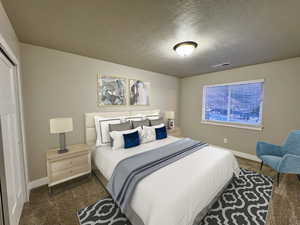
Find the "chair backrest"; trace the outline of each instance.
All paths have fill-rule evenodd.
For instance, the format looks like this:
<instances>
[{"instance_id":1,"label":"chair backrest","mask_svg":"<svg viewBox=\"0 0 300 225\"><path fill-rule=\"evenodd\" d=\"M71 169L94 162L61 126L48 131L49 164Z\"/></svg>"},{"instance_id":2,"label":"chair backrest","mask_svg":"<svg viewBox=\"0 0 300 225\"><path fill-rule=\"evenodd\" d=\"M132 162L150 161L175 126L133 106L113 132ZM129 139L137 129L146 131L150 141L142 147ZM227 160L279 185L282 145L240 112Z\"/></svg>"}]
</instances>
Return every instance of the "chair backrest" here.
<instances>
[{"instance_id":1,"label":"chair backrest","mask_svg":"<svg viewBox=\"0 0 300 225\"><path fill-rule=\"evenodd\" d=\"M286 140L283 145L283 149L285 152L286 153L294 155L300 155L300 130L295 130L290 132Z\"/></svg>"}]
</instances>

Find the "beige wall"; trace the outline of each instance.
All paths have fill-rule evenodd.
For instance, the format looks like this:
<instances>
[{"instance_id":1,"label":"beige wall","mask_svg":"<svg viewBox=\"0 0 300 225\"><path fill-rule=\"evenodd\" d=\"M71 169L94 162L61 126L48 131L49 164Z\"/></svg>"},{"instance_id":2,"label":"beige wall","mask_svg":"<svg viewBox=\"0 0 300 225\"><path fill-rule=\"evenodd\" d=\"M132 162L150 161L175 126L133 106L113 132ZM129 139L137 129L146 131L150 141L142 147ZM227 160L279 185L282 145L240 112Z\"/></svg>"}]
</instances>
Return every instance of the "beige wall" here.
<instances>
[{"instance_id":1,"label":"beige wall","mask_svg":"<svg viewBox=\"0 0 300 225\"><path fill-rule=\"evenodd\" d=\"M291 129L300 129L300 105L298 101L300 94L300 58L296 58L287 60L251 66L230 70L181 79L129 67L53 50L25 44L21 44L25 102L25 116L27 139L29 172L31 181L46 176L45 153L47 149L58 145L58 136L49 134L49 118L61 116L71 116L74 120L74 131L66 136L68 143L79 143L84 141L83 115L85 112L145 109L159 108L163 110L174 110L178 112L180 122L184 135L246 153L255 154L255 146L258 139L278 144L282 142ZM265 90L263 114L264 129L262 132L258 131L201 124L202 90L204 85L259 79L265 78ZM96 75L101 72L107 74L140 79L151 82L151 107L141 107L98 108L96 104L97 97L96 92ZM223 138L228 138L228 144L223 143Z\"/></svg>"},{"instance_id":2,"label":"beige wall","mask_svg":"<svg viewBox=\"0 0 300 225\"><path fill-rule=\"evenodd\" d=\"M2 37L5 41L15 56L15 57L19 58L19 44L18 39L12 26L8 18L4 9L1 0L0 3L0 33ZM0 40L1 42L1 37Z\"/></svg>"},{"instance_id":3,"label":"beige wall","mask_svg":"<svg viewBox=\"0 0 300 225\"><path fill-rule=\"evenodd\" d=\"M289 131L293 129L300 129L300 106L299 102L300 94L300 58L294 58L292 59L245 67L236 69L213 73L182 79L181 83L180 110L180 123L184 135L213 144L222 146L246 153L255 154L255 148L257 140L262 140L277 144L281 144ZM250 130L209 125L201 124L202 112L202 93L204 85L217 84L232 82L260 79L265 78L265 87L263 113L263 120L264 128L263 132ZM228 138L228 144L223 143L224 138Z\"/></svg>"},{"instance_id":4,"label":"beige wall","mask_svg":"<svg viewBox=\"0 0 300 225\"><path fill-rule=\"evenodd\" d=\"M23 79L25 114L26 130L27 134L28 162L30 181L38 179L46 176L46 162L45 155L47 148L58 147L58 135L49 135L49 119L55 117L72 117L74 121L74 131L66 135L68 144L84 142L84 113L88 112L143 109L150 109L173 110L178 111L179 88L180 80L174 77L142 70L89 58L25 44L21 44L21 54L23 66ZM140 79L151 82L151 107L135 107L97 108L97 73Z\"/></svg>"}]
</instances>

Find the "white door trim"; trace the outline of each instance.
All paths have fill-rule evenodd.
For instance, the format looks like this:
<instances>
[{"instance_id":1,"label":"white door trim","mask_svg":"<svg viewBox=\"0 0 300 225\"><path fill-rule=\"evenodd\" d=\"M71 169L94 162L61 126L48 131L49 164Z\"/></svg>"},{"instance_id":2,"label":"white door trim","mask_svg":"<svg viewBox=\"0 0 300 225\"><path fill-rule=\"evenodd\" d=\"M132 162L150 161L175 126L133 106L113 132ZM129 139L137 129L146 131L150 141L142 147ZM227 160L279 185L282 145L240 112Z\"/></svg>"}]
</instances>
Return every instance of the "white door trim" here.
<instances>
[{"instance_id":1,"label":"white door trim","mask_svg":"<svg viewBox=\"0 0 300 225\"><path fill-rule=\"evenodd\" d=\"M16 95L18 98L19 108L19 112L21 125L22 145L23 156L24 168L25 191L26 197L25 195L25 200L29 202L29 195L30 193L28 187L29 180L28 171L27 155L26 140L25 132L24 117L24 112L22 91L21 78L21 72L20 67L21 69L21 64L20 62L8 44L5 40L1 33L0 34L0 45L1 47L6 53L14 62L15 63L16 71L17 85L16 83L17 91Z\"/></svg>"}]
</instances>

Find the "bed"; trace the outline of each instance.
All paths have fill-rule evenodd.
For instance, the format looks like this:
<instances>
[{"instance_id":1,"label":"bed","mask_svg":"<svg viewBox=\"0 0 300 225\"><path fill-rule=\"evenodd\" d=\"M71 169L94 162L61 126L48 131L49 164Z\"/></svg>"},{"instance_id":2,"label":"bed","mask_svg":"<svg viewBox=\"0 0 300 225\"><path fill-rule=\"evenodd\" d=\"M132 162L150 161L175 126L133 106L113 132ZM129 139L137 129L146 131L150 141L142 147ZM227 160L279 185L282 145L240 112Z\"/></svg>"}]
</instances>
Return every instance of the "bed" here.
<instances>
[{"instance_id":1,"label":"bed","mask_svg":"<svg viewBox=\"0 0 300 225\"><path fill-rule=\"evenodd\" d=\"M160 224L169 225L193 225L199 223L210 207L227 186L230 182L234 174L238 175L239 171L239 167L235 158L231 152L215 146L208 145L202 149L163 168L149 175L139 182L136 188L130 204L131 209L131 213L127 216L133 225L156 225ZM165 139L144 144L127 150L121 149L112 151L110 146L102 146L94 149L92 153L92 160L94 169L96 173L104 177L104 180L109 180L117 164L122 160L134 155L142 153L177 141L179 138L170 136ZM86 142L92 146L95 142L95 129L93 119L95 115L108 116L112 116L112 113L88 113L85 115L86 123ZM130 115L138 112L119 112L114 115ZM146 111L142 113L151 113L154 111Z\"/></svg>"}]
</instances>

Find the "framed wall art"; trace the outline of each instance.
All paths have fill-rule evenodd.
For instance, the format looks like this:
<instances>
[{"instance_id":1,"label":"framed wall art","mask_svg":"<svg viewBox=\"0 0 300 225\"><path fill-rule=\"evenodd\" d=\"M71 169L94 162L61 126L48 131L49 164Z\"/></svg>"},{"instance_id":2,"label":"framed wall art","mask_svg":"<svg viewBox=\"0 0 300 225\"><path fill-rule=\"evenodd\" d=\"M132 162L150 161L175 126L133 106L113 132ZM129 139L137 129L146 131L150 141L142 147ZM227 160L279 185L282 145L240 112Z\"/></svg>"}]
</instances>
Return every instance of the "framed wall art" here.
<instances>
[{"instance_id":1,"label":"framed wall art","mask_svg":"<svg viewBox=\"0 0 300 225\"><path fill-rule=\"evenodd\" d=\"M98 105L101 106L124 106L127 104L126 101L127 95L126 97L127 89L126 91L127 83L127 79L125 78L110 76L106 76L98 75L98 81L97 79L98 87Z\"/></svg>"},{"instance_id":2,"label":"framed wall art","mask_svg":"<svg viewBox=\"0 0 300 225\"><path fill-rule=\"evenodd\" d=\"M145 106L150 105L150 83L148 82L144 82L140 80L129 79L129 101L131 106L136 105Z\"/></svg>"}]
</instances>

